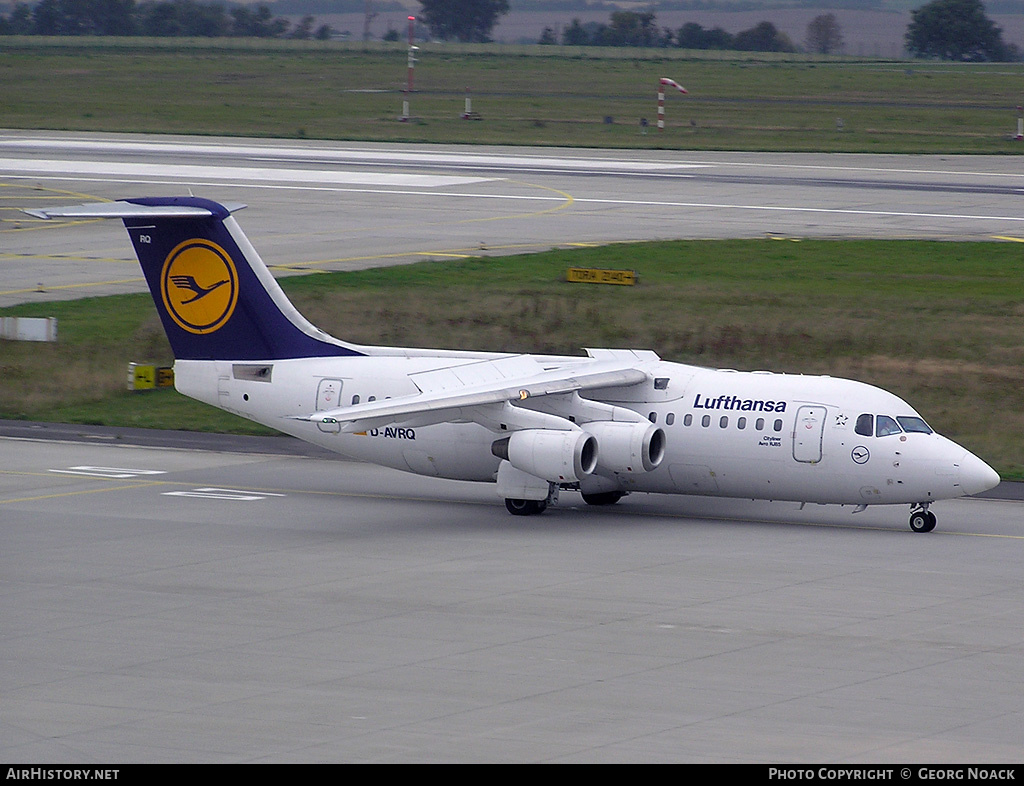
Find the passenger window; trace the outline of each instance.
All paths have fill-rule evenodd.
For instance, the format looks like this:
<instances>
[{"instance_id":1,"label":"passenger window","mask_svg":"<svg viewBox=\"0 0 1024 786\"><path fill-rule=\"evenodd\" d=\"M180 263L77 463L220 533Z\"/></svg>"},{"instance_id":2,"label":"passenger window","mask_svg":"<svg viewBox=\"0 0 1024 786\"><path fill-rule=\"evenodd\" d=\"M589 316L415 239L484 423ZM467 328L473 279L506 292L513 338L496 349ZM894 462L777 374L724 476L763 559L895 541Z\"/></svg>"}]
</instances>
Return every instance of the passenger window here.
<instances>
[{"instance_id":1,"label":"passenger window","mask_svg":"<svg viewBox=\"0 0 1024 786\"><path fill-rule=\"evenodd\" d=\"M745 429L746 425L746 417L739 417L737 421L737 429L741 430Z\"/></svg>"},{"instance_id":2,"label":"passenger window","mask_svg":"<svg viewBox=\"0 0 1024 786\"><path fill-rule=\"evenodd\" d=\"M783 427L783 421L780 419L775 419L773 426L775 432L781 432Z\"/></svg>"},{"instance_id":3,"label":"passenger window","mask_svg":"<svg viewBox=\"0 0 1024 786\"><path fill-rule=\"evenodd\" d=\"M675 418L675 417L674 413L669 413L666 417L666 425L670 426L674 424Z\"/></svg>"},{"instance_id":4,"label":"passenger window","mask_svg":"<svg viewBox=\"0 0 1024 786\"><path fill-rule=\"evenodd\" d=\"M711 415L704 415L702 419L701 425L706 428L710 426L711 419Z\"/></svg>"},{"instance_id":5,"label":"passenger window","mask_svg":"<svg viewBox=\"0 0 1024 786\"><path fill-rule=\"evenodd\" d=\"M728 417L723 415L720 419L719 427L723 429L727 428L728 426Z\"/></svg>"},{"instance_id":6,"label":"passenger window","mask_svg":"<svg viewBox=\"0 0 1024 786\"><path fill-rule=\"evenodd\" d=\"M657 413L655 412L650 412L648 418L652 423L656 423L657 421Z\"/></svg>"},{"instance_id":7,"label":"passenger window","mask_svg":"<svg viewBox=\"0 0 1024 786\"><path fill-rule=\"evenodd\" d=\"M901 433L902 430L894 418L884 415L879 415L876 419L876 436L881 437Z\"/></svg>"},{"instance_id":8,"label":"passenger window","mask_svg":"<svg viewBox=\"0 0 1024 786\"><path fill-rule=\"evenodd\" d=\"M352 405L357 405L360 401L360 396L357 394L352 396Z\"/></svg>"},{"instance_id":9,"label":"passenger window","mask_svg":"<svg viewBox=\"0 0 1024 786\"><path fill-rule=\"evenodd\" d=\"M689 427L692 423L692 415L687 413L684 417L683 422L684 426L685 426Z\"/></svg>"},{"instance_id":10,"label":"passenger window","mask_svg":"<svg viewBox=\"0 0 1024 786\"><path fill-rule=\"evenodd\" d=\"M763 430L765 423L765 418L758 418L755 424L756 430Z\"/></svg>"},{"instance_id":11,"label":"passenger window","mask_svg":"<svg viewBox=\"0 0 1024 786\"><path fill-rule=\"evenodd\" d=\"M857 419L855 427L855 431L858 435L871 437L874 432L874 415L866 413L860 415Z\"/></svg>"}]
</instances>

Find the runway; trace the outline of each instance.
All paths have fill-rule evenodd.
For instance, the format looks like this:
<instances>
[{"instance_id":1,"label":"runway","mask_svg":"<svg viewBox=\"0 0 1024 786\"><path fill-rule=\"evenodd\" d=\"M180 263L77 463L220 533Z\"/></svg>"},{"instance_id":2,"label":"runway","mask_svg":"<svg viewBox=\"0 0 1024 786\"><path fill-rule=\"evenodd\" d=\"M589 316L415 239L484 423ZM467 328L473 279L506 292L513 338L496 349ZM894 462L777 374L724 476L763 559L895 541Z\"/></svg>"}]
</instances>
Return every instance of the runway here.
<instances>
[{"instance_id":1,"label":"runway","mask_svg":"<svg viewBox=\"0 0 1024 786\"><path fill-rule=\"evenodd\" d=\"M26 763L224 762L419 762L1014 763L1024 748L1024 531L1019 500L973 499L935 504L939 527L927 536L909 532L905 507L846 508L634 494L612 508L591 508L570 492L542 517L511 518L489 485L439 481L341 460L291 442L24 424L0 431L0 757ZM1018 159L473 149L11 132L0 134L0 305L141 289L141 278L124 231L113 223L37 225L12 208L184 192L252 205L238 220L275 271L330 269L658 237L817 236L968 238L1024 237L1014 203L1024 172Z\"/></svg>"},{"instance_id":2,"label":"runway","mask_svg":"<svg viewBox=\"0 0 1024 786\"><path fill-rule=\"evenodd\" d=\"M160 137L42 132L0 132L0 258L5 270L0 287L0 305L142 290L141 276L124 232L112 223L49 224L24 217L19 208L139 196L187 193L251 205L237 217L275 274L333 270L634 240L740 237L904 237L949 239L1024 238L1024 213L1017 202L1024 184L1024 162L1019 157L716 153L612 150L520 149Z\"/></svg>"}]
</instances>

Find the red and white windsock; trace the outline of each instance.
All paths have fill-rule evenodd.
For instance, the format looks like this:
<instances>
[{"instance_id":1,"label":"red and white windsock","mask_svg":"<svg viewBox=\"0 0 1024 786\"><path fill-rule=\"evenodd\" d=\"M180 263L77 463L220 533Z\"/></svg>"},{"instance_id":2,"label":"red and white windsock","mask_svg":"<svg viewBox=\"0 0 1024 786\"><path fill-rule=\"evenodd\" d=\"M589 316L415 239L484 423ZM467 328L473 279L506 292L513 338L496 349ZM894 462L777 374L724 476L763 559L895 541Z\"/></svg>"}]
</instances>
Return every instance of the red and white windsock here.
<instances>
[{"instance_id":1,"label":"red and white windsock","mask_svg":"<svg viewBox=\"0 0 1024 786\"><path fill-rule=\"evenodd\" d=\"M687 90L673 80L668 78L660 78L658 90L658 127L659 131L664 131L664 112L665 86L675 87L681 94L687 94Z\"/></svg>"}]
</instances>

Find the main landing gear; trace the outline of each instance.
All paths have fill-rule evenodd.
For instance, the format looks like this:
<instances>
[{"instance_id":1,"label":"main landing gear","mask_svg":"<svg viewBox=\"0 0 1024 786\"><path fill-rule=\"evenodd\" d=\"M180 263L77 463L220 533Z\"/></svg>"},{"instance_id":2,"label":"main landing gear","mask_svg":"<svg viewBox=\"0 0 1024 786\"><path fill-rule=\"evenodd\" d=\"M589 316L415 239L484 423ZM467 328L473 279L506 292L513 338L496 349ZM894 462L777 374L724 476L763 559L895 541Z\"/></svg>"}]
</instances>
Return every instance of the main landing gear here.
<instances>
[{"instance_id":1,"label":"main landing gear","mask_svg":"<svg viewBox=\"0 0 1024 786\"><path fill-rule=\"evenodd\" d=\"M513 515L522 516L537 515L543 513L557 498L557 488L554 488L546 500L533 500L510 498L505 499L506 510ZM589 505L603 506L612 505L616 503L625 496L625 492L617 490L613 491L584 494L582 496L584 502Z\"/></svg>"},{"instance_id":2,"label":"main landing gear","mask_svg":"<svg viewBox=\"0 0 1024 786\"><path fill-rule=\"evenodd\" d=\"M618 502L626 493L616 490L614 491L591 493L583 493L582 498L585 503L589 505L601 506L612 505Z\"/></svg>"},{"instance_id":3,"label":"main landing gear","mask_svg":"<svg viewBox=\"0 0 1024 786\"><path fill-rule=\"evenodd\" d=\"M935 528L937 520L935 515L929 509L929 503L922 503L913 508L911 514L909 521L909 526L914 532L923 533L932 531Z\"/></svg>"},{"instance_id":4,"label":"main landing gear","mask_svg":"<svg viewBox=\"0 0 1024 786\"><path fill-rule=\"evenodd\" d=\"M533 500L506 498L505 503L507 511L513 515L522 516L537 515L544 512L548 505L548 500Z\"/></svg>"}]
</instances>

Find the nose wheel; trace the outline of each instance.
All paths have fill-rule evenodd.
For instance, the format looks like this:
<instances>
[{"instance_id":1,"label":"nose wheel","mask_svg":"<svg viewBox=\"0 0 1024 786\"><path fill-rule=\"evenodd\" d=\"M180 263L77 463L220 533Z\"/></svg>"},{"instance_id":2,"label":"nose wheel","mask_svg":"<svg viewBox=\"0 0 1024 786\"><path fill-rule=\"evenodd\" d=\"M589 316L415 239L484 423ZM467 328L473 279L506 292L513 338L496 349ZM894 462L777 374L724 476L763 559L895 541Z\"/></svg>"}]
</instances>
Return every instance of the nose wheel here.
<instances>
[{"instance_id":1,"label":"nose wheel","mask_svg":"<svg viewBox=\"0 0 1024 786\"><path fill-rule=\"evenodd\" d=\"M928 509L927 504L913 509L909 521L909 525L913 532L924 533L932 531L935 527L937 522L936 516Z\"/></svg>"}]
</instances>

